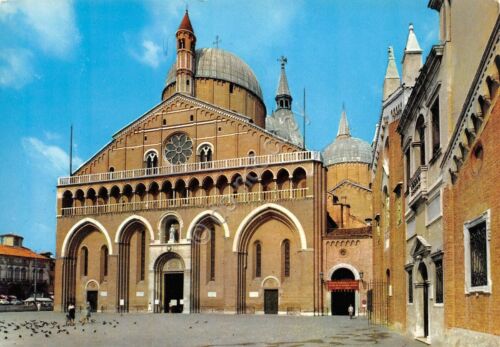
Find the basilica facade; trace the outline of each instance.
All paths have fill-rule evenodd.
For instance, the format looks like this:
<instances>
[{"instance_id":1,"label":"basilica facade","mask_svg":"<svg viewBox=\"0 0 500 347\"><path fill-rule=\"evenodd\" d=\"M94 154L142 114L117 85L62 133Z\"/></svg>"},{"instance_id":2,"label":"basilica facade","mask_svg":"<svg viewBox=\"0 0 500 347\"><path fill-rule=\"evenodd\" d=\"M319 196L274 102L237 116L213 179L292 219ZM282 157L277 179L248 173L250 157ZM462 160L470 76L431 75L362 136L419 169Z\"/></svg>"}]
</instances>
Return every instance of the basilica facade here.
<instances>
[{"instance_id":1,"label":"basilica facade","mask_svg":"<svg viewBox=\"0 0 500 347\"><path fill-rule=\"evenodd\" d=\"M371 160L369 145L351 137L345 114L336 141L355 144L323 153L306 150L292 111L292 98L285 70L286 59L282 58L274 112L268 116L259 83L249 66L233 54L218 48L196 48L196 35L186 11L176 34L177 60L168 72L161 102L136 120L115 133L111 141L70 176L58 180L57 246L55 310L64 310L70 302L80 306L88 300L97 311L268 313L309 315L332 312L333 291L347 291L353 294L340 298L340 314L346 314L349 304L356 305L356 313L360 312L363 272L368 279L372 265L365 264L363 271L351 264L351 257L362 257L361 247L372 247L360 241L372 237L365 218L371 215L371 210L356 213L357 209L366 209L366 205L358 201L352 209L342 191L354 189L369 197L371 191L365 178L369 177L368 164ZM336 229L345 230L338 242L330 242ZM336 248L329 259L323 259L324 247ZM345 234L349 227L361 229L361 233ZM348 171L352 177L341 178Z\"/></svg>"}]
</instances>

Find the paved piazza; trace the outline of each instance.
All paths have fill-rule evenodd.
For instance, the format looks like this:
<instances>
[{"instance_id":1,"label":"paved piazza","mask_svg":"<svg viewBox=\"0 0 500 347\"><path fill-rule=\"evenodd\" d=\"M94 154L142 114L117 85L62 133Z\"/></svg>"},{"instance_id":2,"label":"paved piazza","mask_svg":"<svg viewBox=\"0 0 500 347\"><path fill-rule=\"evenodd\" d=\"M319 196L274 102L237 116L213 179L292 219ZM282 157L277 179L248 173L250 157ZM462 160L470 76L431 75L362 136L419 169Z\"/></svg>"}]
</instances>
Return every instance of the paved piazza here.
<instances>
[{"instance_id":1,"label":"paved piazza","mask_svg":"<svg viewBox=\"0 0 500 347\"><path fill-rule=\"evenodd\" d=\"M202 314L183 315L153 314L94 314L95 323L83 325L77 323L76 327L63 327L65 314L50 312L22 312L17 313L1 313L0 318L0 346L174 346L281 346L285 347L310 346L422 346L422 344L392 332L383 327L369 326L366 319L358 319L350 320L346 317L311 317Z\"/></svg>"}]
</instances>

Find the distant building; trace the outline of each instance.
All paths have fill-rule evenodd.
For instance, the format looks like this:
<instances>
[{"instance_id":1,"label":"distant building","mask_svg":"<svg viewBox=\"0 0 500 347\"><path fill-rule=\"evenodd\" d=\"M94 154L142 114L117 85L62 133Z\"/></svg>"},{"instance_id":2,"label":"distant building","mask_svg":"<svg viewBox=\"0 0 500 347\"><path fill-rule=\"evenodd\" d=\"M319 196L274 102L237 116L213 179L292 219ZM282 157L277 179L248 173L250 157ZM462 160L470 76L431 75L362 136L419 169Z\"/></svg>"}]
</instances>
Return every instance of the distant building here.
<instances>
[{"instance_id":1,"label":"distant building","mask_svg":"<svg viewBox=\"0 0 500 347\"><path fill-rule=\"evenodd\" d=\"M326 180L327 202L327 225L326 232L322 238L322 279L326 282L324 296L324 310L335 315L347 314L348 307L352 305L356 314L364 314L366 310L368 284L372 277L372 234L370 224L372 212L372 191L370 185L370 174L369 167L372 155L370 144L360 139L352 137L345 109L342 110L336 138L323 150L323 160L327 169Z\"/></svg>"},{"instance_id":2,"label":"distant building","mask_svg":"<svg viewBox=\"0 0 500 347\"><path fill-rule=\"evenodd\" d=\"M53 292L54 261L50 256L38 254L23 246L23 237L13 234L4 234L0 236L0 294L14 295L23 300L34 292L36 282L37 289L37 293L43 293L47 295Z\"/></svg>"}]
</instances>

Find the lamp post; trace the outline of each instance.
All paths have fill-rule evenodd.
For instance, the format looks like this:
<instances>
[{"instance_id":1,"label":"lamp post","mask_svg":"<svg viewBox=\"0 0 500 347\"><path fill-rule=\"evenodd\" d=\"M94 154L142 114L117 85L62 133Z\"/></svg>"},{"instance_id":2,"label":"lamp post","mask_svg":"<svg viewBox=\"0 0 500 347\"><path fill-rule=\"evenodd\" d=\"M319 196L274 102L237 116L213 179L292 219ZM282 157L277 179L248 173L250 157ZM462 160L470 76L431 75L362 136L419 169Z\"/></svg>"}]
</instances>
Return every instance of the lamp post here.
<instances>
[{"instance_id":1,"label":"lamp post","mask_svg":"<svg viewBox=\"0 0 500 347\"><path fill-rule=\"evenodd\" d=\"M34 260L34 270L33 274L34 286L34 303L35 307L37 306L36 303L36 299L37 283L36 278L37 274L36 267L36 257Z\"/></svg>"}]
</instances>

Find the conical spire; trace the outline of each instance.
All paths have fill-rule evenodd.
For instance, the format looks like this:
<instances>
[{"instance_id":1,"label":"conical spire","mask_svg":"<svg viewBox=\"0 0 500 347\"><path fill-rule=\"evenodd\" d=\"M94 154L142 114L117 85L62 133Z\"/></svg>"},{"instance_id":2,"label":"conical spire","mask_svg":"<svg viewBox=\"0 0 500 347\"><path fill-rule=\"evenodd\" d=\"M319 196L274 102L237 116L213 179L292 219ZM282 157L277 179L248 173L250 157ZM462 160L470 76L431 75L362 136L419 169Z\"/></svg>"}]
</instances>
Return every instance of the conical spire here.
<instances>
[{"instance_id":1,"label":"conical spire","mask_svg":"<svg viewBox=\"0 0 500 347\"><path fill-rule=\"evenodd\" d=\"M275 98L278 109L283 108L287 109L291 109L292 97L289 88L286 74L285 69L285 65L287 62L287 57L281 56L278 60L281 65L281 72Z\"/></svg>"},{"instance_id":2,"label":"conical spire","mask_svg":"<svg viewBox=\"0 0 500 347\"><path fill-rule=\"evenodd\" d=\"M287 58L283 56L277 61L280 61L281 67L281 74L279 80L278 87L276 92L276 96L289 95L291 95L289 88L286 74L285 69L285 65L287 62Z\"/></svg>"},{"instance_id":3,"label":"conical spire","mask_svg":"<svg viewBox=\"0 0 500 347\"><path fill-rule=\"evenodd\" d=\"M418 42L413 26L410 22L408 37L404 53L402 64L403 67L402 72L402 83L407 87L413 87L421 69L422 65L422 50Z\"/></svg>"},{"instance_id":4,"label":"conical spire","mask_svg":"<svg viewBox=\"0 0 500 347\"><path fill-rule=\"evenodd\" d=\"M344 136L350 137L350 131L346 113L344 104L343 107L340 119L338 128L337 137Z\"/></svg>"},{"instance_id":5,"label":"conical spire","mask_svg":"<svg viewBox=\"0 0 500 347\"><path fill-rule=\"evenodd\" d=\"M179 30L186 30L191 32L194 33L194 31L192 27L188 13L188 12L187 8L184 16L178 29Z\"/></svg>"},{"instance_id":6,"label":"conical spire","mask_svg":"<svg viewBox=\"0 0 500 347\"><path fill-rule=\"evenodd\" d=\"M385 100L399 88L401 83L398 71L395 60L393 48L392 46L389 46L388 51L388 61L385 78L384 77L383 92L383 100Z\"/></svg>"},{"instance_id":7,"label":"conical spire","mask_svg":"<svg viewBox=\"0 0 500 347\"><path fill-rule=\"evenodd\" d=\"M409 27L409 31L406 45L405 49L405 53L420 53L423 51L422 50L419 44L416 36L414 30L413 24L410 23Z\"/></svg>"},{"instance_id":8,"label":"conical spire","mask_svg":"<svg viewBox=\"0 0 500 347\"><path fill-rule=\"evenodd\" d=\"M387 66L385 78L398 78L399 80L399 75L395 60L393 47L389 45L388 52L388 64Z\"/></svg>"}]
</instances>

